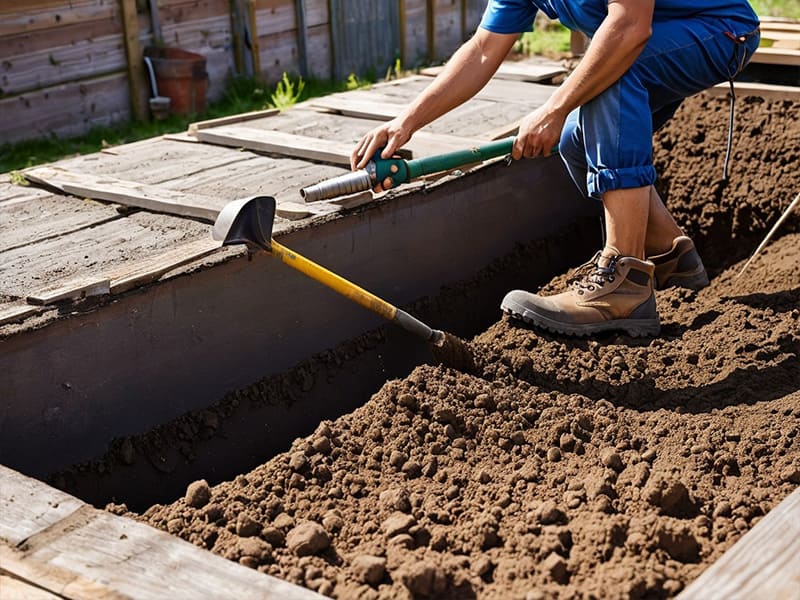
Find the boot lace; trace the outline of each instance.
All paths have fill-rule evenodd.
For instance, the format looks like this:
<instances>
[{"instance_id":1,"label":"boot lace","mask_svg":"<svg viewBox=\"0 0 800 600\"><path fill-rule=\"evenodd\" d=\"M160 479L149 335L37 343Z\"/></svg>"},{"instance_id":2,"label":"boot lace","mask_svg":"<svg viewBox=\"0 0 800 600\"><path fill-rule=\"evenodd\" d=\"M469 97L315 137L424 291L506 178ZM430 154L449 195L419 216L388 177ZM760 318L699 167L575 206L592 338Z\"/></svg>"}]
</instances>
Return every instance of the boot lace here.
<instances>
[{"instance_id":1,"label":"boot lace","mask_svg":"<svg viewBox=\"0 0 800 600\"><path fill-rule=\"evenodd\" d=\"M615 280L616 266L620 256L607 257L608 263L605 267L599 264L603 252L599 251L590 260L575 269L572 275L567 279L567 284L572 286L581 296L587 291L593 291Z\"/></svg>"}]
</instances>

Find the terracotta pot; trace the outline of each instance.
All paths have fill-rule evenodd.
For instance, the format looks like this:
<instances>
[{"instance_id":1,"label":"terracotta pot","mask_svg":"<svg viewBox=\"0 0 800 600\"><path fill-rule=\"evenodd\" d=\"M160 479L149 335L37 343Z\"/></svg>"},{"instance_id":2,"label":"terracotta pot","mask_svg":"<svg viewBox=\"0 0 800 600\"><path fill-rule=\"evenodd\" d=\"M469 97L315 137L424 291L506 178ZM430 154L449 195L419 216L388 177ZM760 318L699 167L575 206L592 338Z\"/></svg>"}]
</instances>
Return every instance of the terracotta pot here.
<instances>
[{"instance_id":1,"label":"terracotta pot","mask_svg":"<svg viewBox=\"0 0 800 600\"><path fill-rule=\"evenodd\" d=\"M154 68L159 95L171 98L170 113L178 115L188 115L203 112L206 107L206 94L208 79L208 75L206 71L206 60L204 56L177 48L165 47L150 47L145 49L144 54L150 58Z\"/></svg>"}]
</instances>

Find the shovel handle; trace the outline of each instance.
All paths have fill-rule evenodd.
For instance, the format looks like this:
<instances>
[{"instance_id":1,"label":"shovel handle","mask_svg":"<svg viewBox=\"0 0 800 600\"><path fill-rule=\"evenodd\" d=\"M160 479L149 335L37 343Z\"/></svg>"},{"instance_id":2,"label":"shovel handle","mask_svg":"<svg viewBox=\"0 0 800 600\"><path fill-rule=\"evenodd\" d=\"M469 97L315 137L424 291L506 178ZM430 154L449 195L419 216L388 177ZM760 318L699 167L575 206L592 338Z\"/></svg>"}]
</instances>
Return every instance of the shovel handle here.
<instances>
[{"instance_id":1,"label":"shovel handle","mask_svg":"<svg viewBox=\"0 0 800 600\"><path fill-rule=\"evenodd\" d=\"M429 327L414 317L390 304L379 297L280 244L273 239L270 245L270 253L274 256L281 259L283 263L306 275L352 301L386 319L393 322L421 338L435 343L442 338L442 333Z\"/></svg>"}]
</instances>

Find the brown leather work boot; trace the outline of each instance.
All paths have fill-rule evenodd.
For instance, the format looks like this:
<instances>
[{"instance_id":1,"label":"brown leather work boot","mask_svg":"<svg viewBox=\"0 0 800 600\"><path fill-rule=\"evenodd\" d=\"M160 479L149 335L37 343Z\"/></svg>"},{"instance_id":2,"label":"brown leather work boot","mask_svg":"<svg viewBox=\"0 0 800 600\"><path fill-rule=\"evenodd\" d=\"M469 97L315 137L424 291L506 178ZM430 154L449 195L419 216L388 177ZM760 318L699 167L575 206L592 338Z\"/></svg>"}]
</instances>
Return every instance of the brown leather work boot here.
<instances>
[{"instance_id":1,"label":"brown leather work boot","mask_svg":"<svg viewBox=\"0 0 800 600\"><path fill-rule=\"evenodd\" d=\"M614 248L608 248L601 253L597 253L592 261L578 268L570 280L571 287L568 291L550 296L541 296L521 290L515 290L508 293L501 304L501 309L512 317L557 333L581 336L606 331L621 330L634 337L657 335L661 329L653 289L653 278L654 266L651 262L620 255Z\"/></svg>"},{"instance_id":2,"label":"brown leather work boot","mask_svg":"<svg viewBox=\"0 0 800 600\"><path fill-rule=\"evenodd\" d=\"M655 266L654 281L655 289L660 290L675 286L699 291L710 283L702 261L691 239L685 236L678 236L673 242L672 248L667 253L647 257Z\"/></svg>"}]
</instances>

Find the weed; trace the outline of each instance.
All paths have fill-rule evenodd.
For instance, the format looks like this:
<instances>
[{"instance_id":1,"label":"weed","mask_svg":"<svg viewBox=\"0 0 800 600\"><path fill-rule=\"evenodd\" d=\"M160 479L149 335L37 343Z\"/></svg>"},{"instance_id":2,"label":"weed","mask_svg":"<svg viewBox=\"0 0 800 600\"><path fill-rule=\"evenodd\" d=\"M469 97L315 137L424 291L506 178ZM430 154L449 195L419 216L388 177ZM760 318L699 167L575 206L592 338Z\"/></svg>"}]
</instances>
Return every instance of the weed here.
<instances>
[{"instance_id":1,"label":"weed","mask_svg":"<svg viewBox=\"0 0 800 600\"><path fill-rule=\"evenodd\" d=\"M10 171L10 180L12 184L22 186L28 186L29 182L21 172L17 170Z\"/></svg>"},{"instance_id":2,"label":"weed","mask_svg":"<svg viewBox=\"0 0 800 600\"><path fill-rule=\"evenodd\" d=\"M286 72L284 72L281 80L276 85L275 91L270 96L270 105L282 111L290 108L297 103L305 87L305 83L301 76L299 77L296 84L291 80Z\"/></svg>"}]
</instances>

